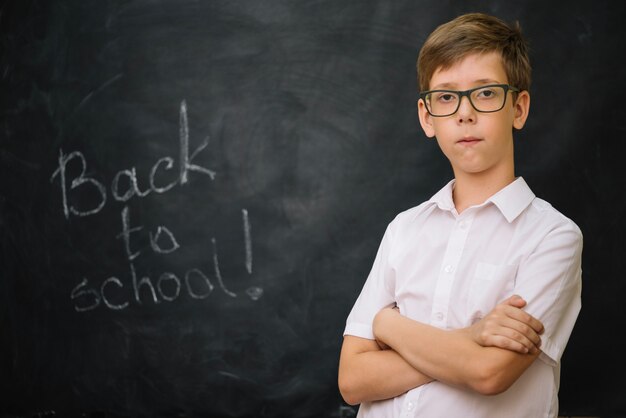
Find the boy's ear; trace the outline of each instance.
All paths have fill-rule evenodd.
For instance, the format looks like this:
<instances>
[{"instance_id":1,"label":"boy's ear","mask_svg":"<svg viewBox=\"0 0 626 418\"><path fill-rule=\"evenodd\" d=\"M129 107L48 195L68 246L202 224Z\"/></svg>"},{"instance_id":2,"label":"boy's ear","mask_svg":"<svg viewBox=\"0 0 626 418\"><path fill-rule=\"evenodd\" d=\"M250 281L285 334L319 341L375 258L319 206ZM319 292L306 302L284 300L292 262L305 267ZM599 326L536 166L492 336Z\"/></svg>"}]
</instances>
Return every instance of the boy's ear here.
<instances>
[{"instance_id":1,"label":"boy's ear","mask_svg":"<svg viewBox=\"0 0 626 418\"><path fill-rule=\"evenodd\" d=\"M432 117L426 109L424 101L421 99L419 99L418 104L418 115L421 126L425 133L427 137L432 138L435 136L435 132L434 128L432 124Z\"/></svg>"},{"instance_id":2,"label":"boy's ear","mask_svg":"<svg viewBox=\"0 0 626 418\"><path fill-rule=\"evenodd\" d=\"M530 101L530 96L528 91L524 90L524 91L518 93L517 99L514 105L514 114L513 127L518 130L523 128L529 113Z\"/></svg>"}]
</instances>

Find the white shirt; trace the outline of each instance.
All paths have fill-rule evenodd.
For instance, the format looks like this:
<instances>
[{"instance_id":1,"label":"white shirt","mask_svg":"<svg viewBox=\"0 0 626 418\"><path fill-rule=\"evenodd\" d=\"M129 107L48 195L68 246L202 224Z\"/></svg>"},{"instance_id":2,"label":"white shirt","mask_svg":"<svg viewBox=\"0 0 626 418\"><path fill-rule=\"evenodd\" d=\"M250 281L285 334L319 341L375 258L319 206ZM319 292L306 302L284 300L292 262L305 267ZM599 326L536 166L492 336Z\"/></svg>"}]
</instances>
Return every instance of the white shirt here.
<instances>
[{"instance_id":1,"label":"white shirt","mask_svg":"<svg viewBox=\"0 0 626 418\"><path fill-rule=\"evenodd\" d=\"M558 393L560 373L560 360L580 309L582 235L576 224L561 214L548 203L535 197L521 176L480 205L468 208L459 215L452 200L453 180L426 202L399 214L387 228L370 274L348 318L344 334L373 339L372 322L375 315L382 308L397 303L401 314L417 321L444 329L455 329L467 327L488 313L500 302L513 294L521 295L529 304L523 309L544 323L540 356L508 390L496 396L485 396L434 381L392 399L361 404L358 417L424 417L429 418L556 417L558 412Z\"/></svg>"}]
</instances>

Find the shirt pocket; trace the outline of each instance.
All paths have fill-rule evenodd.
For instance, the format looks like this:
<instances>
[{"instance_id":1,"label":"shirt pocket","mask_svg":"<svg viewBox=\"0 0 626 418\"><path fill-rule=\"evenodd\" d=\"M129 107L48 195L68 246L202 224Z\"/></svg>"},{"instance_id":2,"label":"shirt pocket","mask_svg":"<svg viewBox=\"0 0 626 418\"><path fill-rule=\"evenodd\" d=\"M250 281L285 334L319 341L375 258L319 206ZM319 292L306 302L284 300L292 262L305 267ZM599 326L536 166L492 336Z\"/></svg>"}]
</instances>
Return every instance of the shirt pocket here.
<instances>
[{"instance_id":1,"label":"shirt pocket","mask_svg":"<svg viewBox=\"0 0 626 418\"><path fill-rule=\"evenodd\" d=\"M518 268L518 265L501 265L479 262L472 277L468 294L468 316L471 320L471 323L478 321L491 311L497 304L511 295L515 287L515 280Z\"/></svg>"}]
</instances>

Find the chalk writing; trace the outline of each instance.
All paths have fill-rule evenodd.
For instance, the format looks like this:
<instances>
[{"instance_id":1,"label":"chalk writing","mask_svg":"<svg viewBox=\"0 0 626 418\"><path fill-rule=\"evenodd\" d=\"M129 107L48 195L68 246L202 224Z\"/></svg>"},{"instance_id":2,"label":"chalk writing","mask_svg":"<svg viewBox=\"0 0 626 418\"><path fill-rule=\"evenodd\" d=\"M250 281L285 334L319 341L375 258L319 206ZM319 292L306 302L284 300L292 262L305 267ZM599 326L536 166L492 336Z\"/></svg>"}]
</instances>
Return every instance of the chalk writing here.
<instances>
[{"instance_id":1,"label":"chalk writing","mask_svg":"<svg viewBox=\"0 0 626 418\"><path fill-rule=\"evenodd\" d=\"M247 209L242 209L243 224L245 245L245 263L248 274L252 274L252 256L251 235L251 231L248 213Z\"/></svg>"},{"instance_id":2,"label":"chalk writing","mask_svg":"<svg viewBox=\"0 0 626 418\"><path fill-rule=\"evenodd\" d=\"M211 170L191 163L191 160L208 145L209 137L205 138L202 145L189 157L189 133L186 102L183 100L181 103L179 115L180 127L179 131L180 145L181 143L180 150L181 153L180 158L180 184L184 184L188 182L188 171L197 171L209 175L212 180L215 178L215 172Z\"/></svg>"},{"instance_id":3,"label":"chalk writing","mask_svg":"<svg viewBox=\"0 0 626 418\"><path fill-rule=\"evenodd\" d=\"M158 253L167 254L176 250L181 247L176 240L173 234L167 228L163 226L159 226L155 235L151 232L149 233L150 237L150 244L153 251ZM169 237L171 248L162 248L158 243L159 238L163 232Z\"/></svg>"},{"instance_id":4,"label":"chalk writing","mask_svg":"<svg viewBox=\"0 0 626 418\"><path fill-rule=\"evenodd\" d=\"M70 214L78 216L87 216L97 213L103 208L106 203L107 197L105 188L102 184L93 178L85 177L85 173L87 166L86 161L82 153L75 151L66 156L61 149L58 160L59 168L52 174L51 181L59 174L62 196L62 203L65 217L69 219ZM100 201L96 207L88 210L78 210L72 205L68 203L68 193L66 181L66 169L68 162L77 157L81 163L81 171L78 177L73 179L70 188L72 190L84 185L90 185L96 188L100 196Z\"/></svg>"},{"instance_id":5,"label":"chalk writing","mask_svg":"<svg viewBox=\"0 0 626 418\"><path fill-rule=\"evenodd\" d=\"M202 143L193 153L189 154L189 134L186 103L183 99L180 106L179 155L179 170L178 177L162 187L155 186L155 178L160 167L165 163L164 171L172 170L175 162L170 156L159 159L151 168L148 180L150 187L144 191L140 191L135 167L119 171L114 177L111 186L111 193L114 199L121 202L126 202L136 196L142 198L153 192L161 194L170 190L178 184L183 185L189 182L189 172L196 172L208 175L214 181L216 173L212 170L193 163L193 159L206 148L209 142L209 137L205 138ZM60 149L58 161L58 167L53 173L50 179L51 183L58 177L59 179L63 210L66 220L72 215L81 217L98 214L104 207L107 202L107 195L106 188L102 182L92 177L86 177L87 163L85 157L79 150L66 154ZM99 202L95 207L81 210L77 209L70 201L73 190L78 192L85 187L95 187L100 197ZM68 190L68 163L77 158L81 165L78 177L72 178ZM126 177L127 189L120 191L120 181Z\"/></svg>"},{"instance_id":6,"label":"chalk writing","mask_svg":"<svg viewBox=\"0 0 626 418\"><path fill-rule=\"evenodd\" d=\"M150 169L147 181L142 189L135 166L118 171L111 182L110 193L114 201L125 203L120 214L121 231L113 236L121 241L128 273L128 281L118 275L109 276L98 285L92 283L85 277L71 290L70 297L77 312L87 312L102 306L114 311L122 311L132 304L141 305L147 300L156 305L166 302L174 302L184 293L194 300L203 300L209 297L216 288L228 297L237 298L238 294L228 288L219 264L218 241L214 236L206 240L209 247L215 283L198 267L189 268L180 276L171 271L162 272L155 281L151 276L137 273L136 260L146 252L161 255L174 253L182 247L173 230L165 225L151 227L132 223L129 202L135 198L141 199L152 193L165 194L176 186L182 186L191 181L190 172L206 175L213 181L216 177L216 172L208 168L194 163L194 159L206 148L209 142L208 136L193 152L189 153L189 131L186 101L180 103L179 117L178 160L179 169L175 178L171 176L174 172L175 161L170 155L158 159ZM80 151L65 152L60 148L56 168L50 178L50 182L58 181L64 218L68 221L72 216L84 217L98 214L107 205L109 195L103 182L94 175L87 175L88 161ZM251 225L248 209L241 209L244 240L244 265L249 276L253 274L253 259ZM253 285L244 292L251 300L256 301L263 295L263 288ZM96 200L92 207L79 207L81 193L90 193L91 202L95 193ZM148 235L149 247L137 245L137 236ZM163 181L163 176L170 178Z\"/></svg>"},{"instance_id":7,"label":"chalk writing","mask_svg":"<svg viewBox=\"0 0 626 418\"><path fill-rule=\"evenodd\" d=\"M246 209L242 209L243 228L244 232L245 250L245 263L248 274L252 274L252 248L251 233L251 229L248 212ZM246 290L247 295L254 301L258 300L263 294L263 289L259 287L253 286Z\"/></svg>"},{"instance_id":8,"label":"chalk writing","mask_svg":"<svg viewBox=\"0 0 626 418\"><path fill-rule=\"evenodd\" d=\"M124 302L123 304L114 304L109 301L106 296L104 291L107 284L111 283L115 284L122 289L123 285L122 282L116 277L110 277L103 282L100 289L100 293L101 297L105 304L109 309L116 310L120 310L125 308L128 306L128 302Z\"/></svg>"}]
</instances>

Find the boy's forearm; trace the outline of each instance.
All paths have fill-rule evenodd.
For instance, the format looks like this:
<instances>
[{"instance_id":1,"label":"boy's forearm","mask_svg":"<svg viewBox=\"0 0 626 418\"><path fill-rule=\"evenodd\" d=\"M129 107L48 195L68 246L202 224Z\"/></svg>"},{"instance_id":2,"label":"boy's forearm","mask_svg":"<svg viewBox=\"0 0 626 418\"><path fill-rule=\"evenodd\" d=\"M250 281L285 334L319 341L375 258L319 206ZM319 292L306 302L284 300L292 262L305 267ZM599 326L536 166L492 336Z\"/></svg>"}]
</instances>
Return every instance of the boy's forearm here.
<instances>
[{"instance_id":1,"label":"boy's forearm","mask_svg":"<svg viewBox=\"0 0 626 418\"><path fill-rule=\"evenodd\" d=\"M391 347L414 368L444 383L469 389L486 395L499 393L508 388L536 358L538 354L520 354L493 347L483 347L474 342L465 330L444 330L412 320L390 310L383 310L376 318L374 327L376 337Z\"/></svg>"},{"instance_id":2,"label":"boy's forearm","mask_svg":"<svg viewBox=\"0 0 626 418\"><path fill-rule=\"evenodd\" d=\"M457 386L469 386L465 383L471 380L474 365L471 358L472 348L469 341L462 339L452 333L411 320L403 316L380 312L381 327L376 327L376 337L391 347L410 364L417 369L425 373L430 373L443 382Z\"/></svg>"},{"instance_id":3,"label":"boy's forearm","mask_svg":"<svg viewBox=\"0 0 626 418\"><path fill-rule=\"evenodd\" d=\"M339 368L339 388L346 402L353 405L364 402L388 399L401 395L409 390L432 381L433 379L415 369L394 350L381 350L375 348L376 342L370 341L372 345L365 344L356 337L347 336L344 340Z\"/></svg>"}]
</instances>

